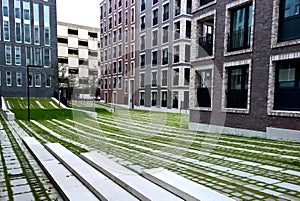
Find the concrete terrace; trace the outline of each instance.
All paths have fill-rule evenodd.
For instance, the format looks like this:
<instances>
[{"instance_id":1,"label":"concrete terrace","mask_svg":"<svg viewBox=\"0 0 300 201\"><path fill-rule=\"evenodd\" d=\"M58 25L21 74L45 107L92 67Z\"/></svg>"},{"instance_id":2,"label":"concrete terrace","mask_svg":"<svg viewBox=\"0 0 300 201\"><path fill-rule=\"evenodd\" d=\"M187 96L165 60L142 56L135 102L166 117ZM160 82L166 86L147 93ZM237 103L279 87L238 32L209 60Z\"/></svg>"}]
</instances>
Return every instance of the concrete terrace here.
<instances>
[{"instance_id":1,"label":"concrete terrace","mask_svg":"<svg viewBox=\"0 0 300 201\"><path fill-rule=\"evenodd\" d=\"M162 167L232 198L236 200L300 200L300 143L229 135L210 134L191 131L187 130L188 115L130 110L118 107L113 115L102 108L110 110L111 106L93 102L73 102L73 107L98 112L98 118L92 119L77 112L57 118L40 118L31 121L19 120L8 122L2 121L1 136L1 158L0 185L1 189L0 200L7 200L10 194L16 199L21 196L28 197L20 200L29 200L33 197L37 200L45 200L62 199L45 174L33 158L20 139L22 135L33 136L42 143L59 142L77 155L83 152L94 150L99 150L108 157L122 165L140 174L143 169ZM42 101L31 101L34 109L51 108L55 112L58 103L51 103L47 104ZM26 109L26 105L20 100L7 100L8 108ZM9 183L3 179L9 174L11 178Z\"/></svg>"}]
</instances>

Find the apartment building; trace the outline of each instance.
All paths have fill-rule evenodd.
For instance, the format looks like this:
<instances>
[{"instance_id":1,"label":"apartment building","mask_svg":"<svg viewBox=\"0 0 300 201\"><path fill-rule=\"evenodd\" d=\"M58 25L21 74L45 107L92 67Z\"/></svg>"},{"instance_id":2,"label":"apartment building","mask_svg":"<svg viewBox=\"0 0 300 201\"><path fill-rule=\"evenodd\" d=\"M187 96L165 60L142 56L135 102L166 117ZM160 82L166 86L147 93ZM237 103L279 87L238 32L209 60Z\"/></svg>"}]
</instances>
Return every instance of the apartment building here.
<instances>
[{"instance_id":1,"label":"apartment building","mask_svg":"<svg viewBox=\"0 0 300 201\"><path fill-rule=\"evenodd\" d=\"M106 102L111 103L122 104L132 106L135 104L134 98L135 94L135 80L136 58L136 18L137 20L136 8L137 0L105 0L100 3L100 58L101 80L101 98Z\"/></svg>"},{"instance_id":2,"label":"apartment building","mask_svg":"<svg viewBox=\"0 0 300 201\"><path fill-rule=\"evenodd\" d=\"M137 1L137 14L138 12L136 27L137 25L137 53L136 85L137 93L136 102L138 106L171 109L188 109L189 102L190 54L191 34L192 4L192 0L175 0L163 1L153 0L149 1L143 0Z\"/></svg>"},{"instance_id":3,"label":"apartment building","mask_svg":"<svg viewBox=\"0 0 300 201\"><path fill-rule=\"evenodd\" d=\"M196 130L242 134L254 136L289 139L300 141L300 81L300 68L299 64L300 54L300 7L298 1L280 0L267 0L263 1L251 0L198 0L193 2L192 38L191 59L193 67L191 73L190 98L190 122L189 127Z\"/></svg>"},{"instance_id":4,"label":"apartment building","mask_svg":"<svg viewBox=\"0 0 300 201\"><path fill-rule=\"evenodd\" d=\"M28 83L30 88L30 96L37 97L49 97L53 96L56 84L56 79L55 74L57 66L56 25L57 21L56 12L56 0L50 0L46 1L40 0L33 1L13 0L0 0L0 6L1 8L0 21L0 91L2 96L9 97L23 97L27 96L27 89ZM29 74L27 77L27 66L29 70Z\"/></svg>"},{"instance_id":5,"label":"apartment building","mask_svg":"<svg viewBox=\"0 0 300 201\"><path fill-rule=\"evenodd\" d=\"M99 39L99 28L90 27L62 22L58 22L57 25L58 58L59 78L59 88L61 92L61 96L67 98L69 101L71 98L88 99L94 98L99 95L99 80L100 72L98 60L99 51L98 47Z\"/></svg>"}]
</instances>

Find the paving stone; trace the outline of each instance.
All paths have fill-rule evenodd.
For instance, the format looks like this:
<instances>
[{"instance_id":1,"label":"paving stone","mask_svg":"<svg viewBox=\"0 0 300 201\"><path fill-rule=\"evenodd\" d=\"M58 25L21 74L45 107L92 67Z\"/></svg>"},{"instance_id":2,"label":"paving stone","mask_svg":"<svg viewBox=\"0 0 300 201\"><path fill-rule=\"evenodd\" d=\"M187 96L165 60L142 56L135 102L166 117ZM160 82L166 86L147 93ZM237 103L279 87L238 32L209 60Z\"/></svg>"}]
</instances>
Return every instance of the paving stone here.
<instances>
[{"instance_id":1,"label":"paving stone","mask_svg":"<svg viewBox=\"0 0 300 201\"><path fill-rule=\"evenodd\" d=\"M287 182L281 182L283 183L278 183L274 185L284 188L290 189L291 190L300 192L300 186L299 185L295 185Z\"/></svg>"},{"instance_id":2,"label":"paving stone","mask_svg":"<svg viewBox=\"0 0 300 201\"><path fill-rule=\"evenodd\" d=\"M23 185L27 184L27 183L26 179L15 179L10 181L11 186L16 186Z\"/></svg>"},{"instance_id":3,"label":"paving stone","mask_svg":"<svg viewBox=\"0 0 300 201\"><path fill-rule=\"evenodd\" d=\"M292 170L286 170L281 172L289 174L293 175L298 176L300 177L300 172Z\"/></svg>"},{"instance_id":4,"label":"paving stone","mask_svg":"<svg viewBox=\"0 0 300 201\"><path fill-rule=\"evenodd\" d=\"M257 181L262 182L269 184L272 184L280 182L281 181L277 180L261 176L252 176L254 177L250 177L250 179L253 179Z\"/></svg>"},{"instance_id":5,"label":"paving stone","mask_svg":"<svg viewBox=\"0 0 300 201\"><path fill-rule=\"evenodd\" d=\"M29 192L31 191L31 189L29 185L24 185L20 186L16 186L12 187L12 190L14 194L19 194Z\"/></svg>"},{"instance_id":6,"label":"paving stone","mask_svg":"<svg viewBox=\"0 0 300 201\"><path fill-rule=\"evenodd\" d=\"M278 196L282 194L281 192L277 192L272 190L266 189L261 191L264 193L269 194L273 196Z\"/></svg>"},{"instance_id":7,"label":"paving stone","mask_svg":"<svg viewBox=\"0 0 300 201\"><path fill-rule=\"evenodd\" d=\"M27 193L24 193L16 195L14 195L14 201L34 201L35 199L31 192Z\"/></svg>"}]
</instances>

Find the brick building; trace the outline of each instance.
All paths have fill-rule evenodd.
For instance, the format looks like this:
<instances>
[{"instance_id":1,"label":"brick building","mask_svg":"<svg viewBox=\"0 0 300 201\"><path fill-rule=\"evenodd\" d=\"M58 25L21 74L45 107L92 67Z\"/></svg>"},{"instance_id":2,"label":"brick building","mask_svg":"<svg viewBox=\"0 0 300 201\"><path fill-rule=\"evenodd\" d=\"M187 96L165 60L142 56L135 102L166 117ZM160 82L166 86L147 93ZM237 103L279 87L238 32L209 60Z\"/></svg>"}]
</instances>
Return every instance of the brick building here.
<instances>
[{"instance_id":1,"label":"brick building","mask_svg":"<svg viewBox=\"0 0 300 201\"><path fill-rule=\"evenodd\" d=\"M59 78L60 76L59 88L60 88L62 97L69 99L74 98L79 98L83 99L95 97L97 91L98 85L98 80L100 73L98 61L98 55L99 51L98 47L99 39L99 28L90 27L68 23L62 22L58 22L57 25L58 58Z\"/></svg>"},{"instance_id":2,"label":"brick building","mask_svg":"<svg viewBox=\"0 0 300 201\"><path fill-rule=\"evenodd\" d=\"M134 104L135 86L135 76L136 56L135 52L136 44L136 0L105 0L100 3L100 58L101 80L101 97L105 102L128 105Z\"/></svg>"},{"instance_id":3,"label":"brick building","mask_svg":"<svg viewBox=\"0 0 300 201\"><path fill-rule=\"evenodd\" d=\"M57 64L57 42L56 37L57 33L56 25L57 21L56 12L56 1L52 0L44 1L40 0L34 1L12 0L0 0L0 6L1 8L0 21L0 83L1 95L8 97L22 97L27 96L27 65L35 66L29 68L30 88L30 95L36 97L49 97L53 96L56 85L56 79L55 75Z\"/></svg>"},{"instance_id":4,"label":"brick building","mask_svg":"<svg viewBox=\"0 0 300 201\"><path fill-rule=\"evenodd\" d=\"M192 40L192 53L191 57L192 63L190 94L190 128L198 130L228 133L236 133L240 134L300 140L300 112L300 25L299 1L277 0L258 1L254 0L237 0L233 1L225 0L214 1L210 0L193 1Z\"/></svg>"}]
</instances>

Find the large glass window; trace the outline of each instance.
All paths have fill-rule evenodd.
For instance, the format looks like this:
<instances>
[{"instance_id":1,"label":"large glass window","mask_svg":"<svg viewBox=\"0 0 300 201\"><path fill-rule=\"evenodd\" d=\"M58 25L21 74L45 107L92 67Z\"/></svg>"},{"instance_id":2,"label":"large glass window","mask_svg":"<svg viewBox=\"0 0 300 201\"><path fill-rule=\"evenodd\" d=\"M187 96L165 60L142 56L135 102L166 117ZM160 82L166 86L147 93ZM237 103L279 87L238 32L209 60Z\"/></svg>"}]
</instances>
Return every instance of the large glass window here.
<instances>
[{"instance_id":1,"label":"large glass window","mask_svg":"<svg viewBox=\"0 0 300 201\"><path fill-rule=\"evenodd\" d=\"M212 71L210 70L203 70L201 71L196 71L196 77L195 81L196 81L197 95L197 99L198 107L211 107L211 95L212 77Z\"/></svg>"},{"instance_id":2,"label":"large glass window","mask_svg":"<svg viewBox=\"0 0 300 201\"><path fill-rule=\"evenodd\" d=\"M235 67L229 68L227 69L228 75L227 96L227 108L247 108L248 87L249 73L249 69L248 64L244 66Z\"/></svg>"},{"instance_id":3,"label":"large glass window","mask_svg":"<svg viewBox=\"0 0 300 201\"><path fill-rule=\"evenodd\" d=\"M35 73L35 87L41 87L41 73Z\"/></svg>"},{"instance_id":4,"label":"large glass window","mask_svg":"<svg viewBox=\"0 0 300 201\"><path fill-rule=\"evenodd\" d=\"M284 41L289 40L296 39L300 38L300 0L281 0L280 3L280 10L279 31L279 41Z\"/></svg>"},{"instance_id":5,"label":"large glass window","mask_svg":"<svg viewBox=\"0 0 300 201\"><path fill-rule=\"evenodd\" d=\"M45 67L49 67L50 65L50 49L46 48L44 50L44 65Z\"/></svg>"},{"instance_id":6,"label":"large glass window","mask_svg":"<svg viewBox=\"0 0 300 201\"><path fill-rule=\"evenodd\" d=\"M168 3L164 5L163 8L163 21L170 19L169 18L169 3Z\"/></svg>"},{"instance_id":7,"label":"large glass window","mask_svg":"<svg viewBox=\"0 0 300 201\"><path fill-rule=\"evenodd\" d=\"M168 64L168 49L166 48L167 49L163 49L162 52L162 65L164 65Z\"/></svg>"},{"instance_id":8,"label":"large glass window","mask_svg":"<svg viewBox=\"0 0 300 201\"><path fill-rule=\"evenodd\" d=\"M30 24L24 24L24 39L25 43L31 43L31 37Z\"/></svg>"},{"instance_id":9,"label":"large glass window","mask_svg":"<svg viewBox=\"0 0 300 201\"><path fill-rule=\"evenodd\" d=\"M276 77L275 86L274 109L285 110L293 110L300 111L300 101L299 103L300 97L300 67L299 65L300 59L295 59L293 60L281 61L276 63Z\"/></svg>"},{"instance_id":10,"label":"large glass window","mask_svg":"<svg viewBox=\"0 0 300 201\"><path fill-rule=\"evenodd\" d=\"M30 3L25 1L23 3L23 10L24 20L26 20L30 21Z\"/></svg>"},{"instance_id":11,"label":"large glass window","mask_svg":"<svg viewBox=\"0 0 300 201\"><path fill-rule=\"evenodd\" d=\"M46 87L51 87L51 75L50 74L46 74Z\"/></svg>"},{"instance_id":12,"label":"large glass window","mask_svg":"<svg viewBox=\"0 0 300 201\"><path fill-rule=\"evenodd\" d=\"M12 86L12 76L10 71L7 71L6 74L6 86Z\"/></svg>"},{"instance_id":13,"label":"large glass window","mask_svg":"<svg viewBox=\"0 0 300 201\"><path fill-rule=\"evenodd\" d=\"M5 48L5 55L6 63L7 65L11 65L12 63L11 47L10 45L6 45Z\"/></svg>"},{"instance_id":14,"label":"large glass window","mask_svg":"<svg viewBox=\"0 0 300 201\"><path fill-rule=\"evenodd\" d=\"M173 69L173 86L178 86L179 84L179 69L177 68L178 69Z\"/></svg>"},{"instance_id":15,"label":"large glass window","mask_svg":"<svg viewBox=\"0 0 300 201\"><path fill-rule=\"evenodd\" d=\"M45 42L44 40L45 45L49 46L50 44L50 19L49 6L44 5L44 38Z\"/></svg>"},{"instance_id":16,"label":"large glass window","mask_svg":"<svg viewBox=\"0 0 300 201\"><path fill-rule=\"evenodd\" d=\"M232 10L231 13L231 28L229 36L228 49L228 51L232 51L242 49L249 48L250 46L251 35L252 17L252 5L245 5L247 6L240 7Z\"/></svg>"},{"instance_id":17,"label":"large glass window","mask_svg":"<svg viewBox=\"0 0 300 201\"><path fill-rule=\"evenodd\" d=\"M40 35L39 20L39 4L34 3L34 42L35 44L39 44L40 42Z\"/></svg>"},{"instance_id":18,"label":"large glass window","mask_svg":"<svg viewBox=\"0 0 300 201\"><path fill-rule=\"evenodd\" d=\"M20 3L20 0L16 0L14 1L15 11L15 18L17 19L21 19Z\"/></svg>"},{"instance_id":19,"label":"large glass window","mask_svg":"<svg viewBox=\"0 0 300 201\"><path fill-rule=\"evenodd\" d=\"M31 65L32 63L32 51L31 47L26 47L26 65Z\"/></svg>"},{"instance_id":20,"label":"large glass window","mask_svg":"<svg viewBox=\"0 0 300 201\"><path fill-rule=\"evenodd\" d=\"M18 86L22 86L22 73L18 72L16 74L16 85Z\"/></svg>"},{"instance_id":21,"label":"large glass window","mask_svg":"<svg viewBox=\"0 0 300 201\"><path fill-rule=\"evenodd\" d=\"M15 64L17 65L21 65L21 47L17 46L15 48Z\"/></svg>"},{"instance_id":22,"label":"large glass window","mask_svg":"<svg viewBox=\"0 0 300 201\"><path fill-rule=\"evenodd\" d=\"M3 16L5 17L9 17L9 5L8 0L2 0L2 8Z\"/></svg>"},{"instance_id":23,"label":"large glass window","mask_svg":"<svg viewBox=\"0 0 300 201\"><path fill-rule=\"evenodd\" d=\"M167 70L163 70L162 73L162 86L167 86L167 81L168 75L167 77L168 71Z\"/></svg>"},{"instance_id":24,"label":"large glass window","mask_svg":"<svg viewBox=\"0 0 300 201\"><path fill-rule=\"evenodd\" d=\"M10 39L10 25L9 21L4 21L3 24L3 34L4 36L3 37L5 41L9 41Z\"/></svg>"},{"instance_id":25,"label":"large glass window","mask_svg":"<svg viewBox=\"0 0 300 201\"><path fill-rule=\"evenodd\" d=\"M158 23L158 9L157 9L153 11L153 26L157 25Z\"/></svg>"},{"instance_id":26,"label":"large glass window","mask_svg":"<svg viewBox=\"0 0 300 201\"><path fill-rule=\"evenodd\" d=\"M22 38L21 37L22 33L21 28L21 23L20 22L16 22L15 27L15 32L16 30L15 37L16 42L21 42Z\"/></svg>"},{"instance_id":27,"label":"large glass window","mask_svg":"<svg viewBox=\"0 0 300 201\"><path fill-rule=\"evenodd\" d=\"M34 65L42 65L41 58L41 49L39 48L35 48L34 51Z\"/></svg>"}]
</instances>

